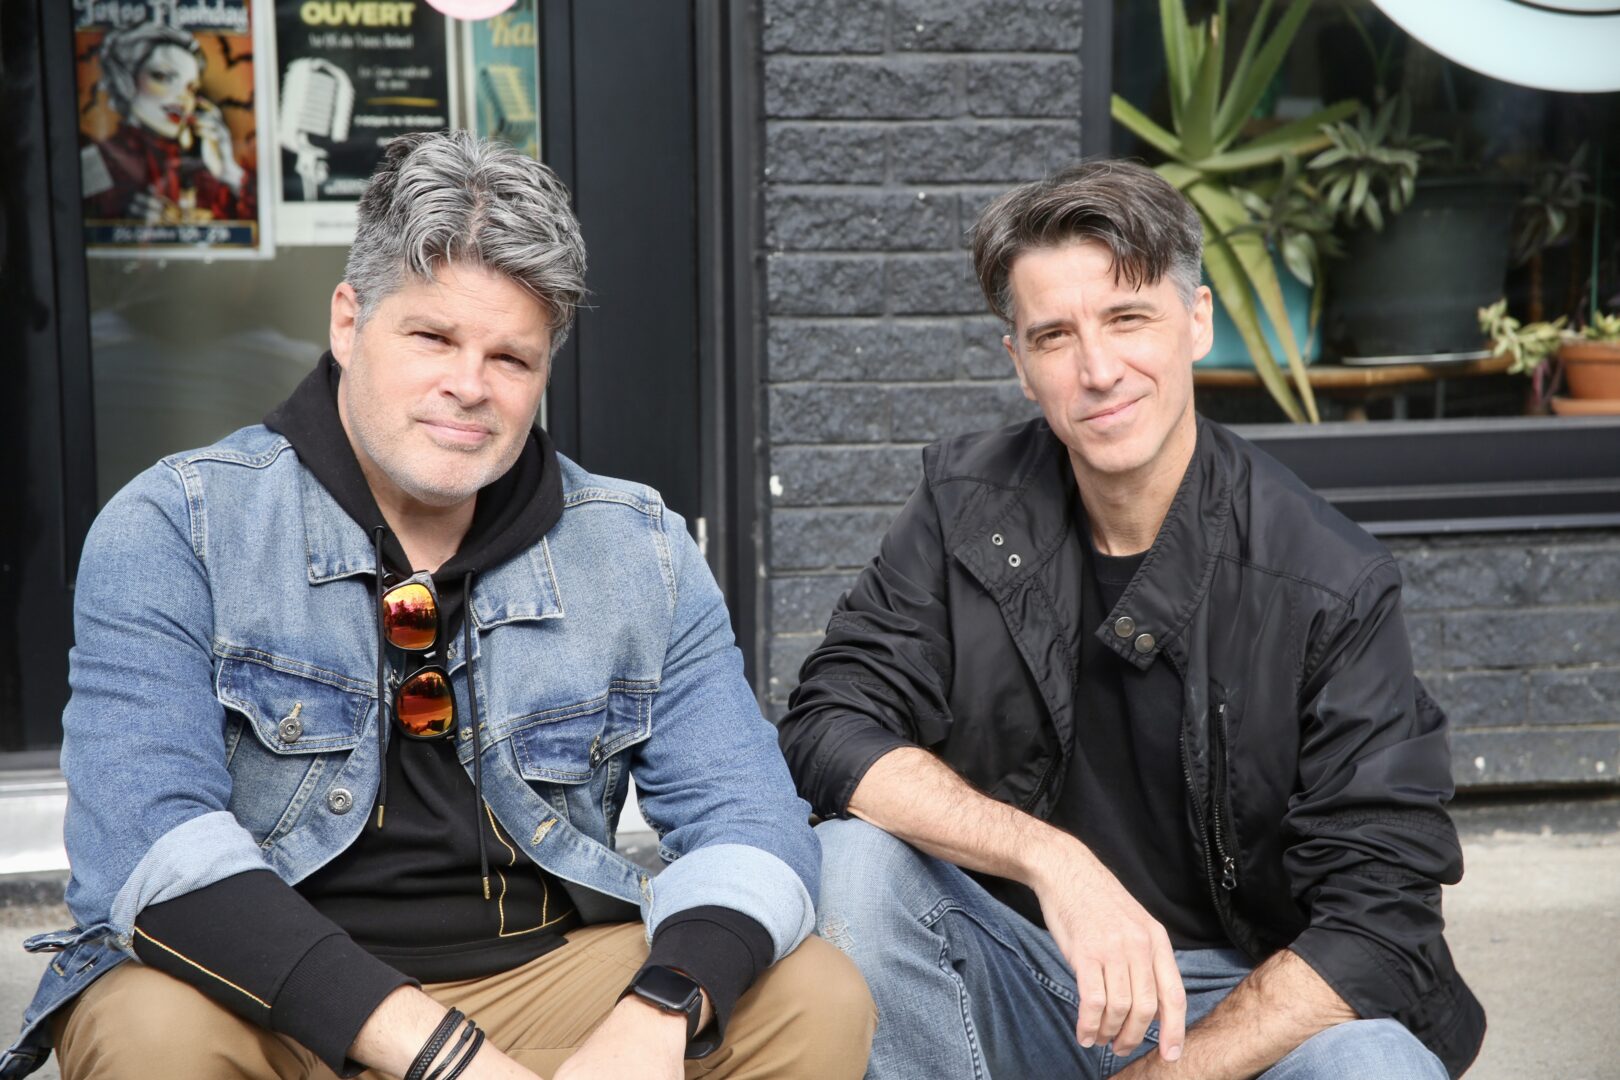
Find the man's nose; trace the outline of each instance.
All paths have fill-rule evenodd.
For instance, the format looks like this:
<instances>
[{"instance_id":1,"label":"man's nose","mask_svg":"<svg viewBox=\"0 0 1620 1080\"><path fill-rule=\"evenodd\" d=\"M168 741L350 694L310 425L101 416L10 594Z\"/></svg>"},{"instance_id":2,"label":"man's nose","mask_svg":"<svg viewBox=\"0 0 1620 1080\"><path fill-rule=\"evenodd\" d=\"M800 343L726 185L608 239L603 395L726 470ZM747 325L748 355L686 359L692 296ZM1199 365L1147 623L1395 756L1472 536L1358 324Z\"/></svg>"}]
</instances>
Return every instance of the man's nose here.
<instances>
[{"instance_id":1,"label":"man's nose","mask_svg":"<svg viewBox=\"0 0 1620 1080\"><path fill-rule=\"evenodd\" d=\"M1082 333L1076 353L1076 362L1081 383L1087 390L1106 391L1120 380L1124 372L1124 364L1098 335Z\"/></svg>"},{"instance_id":2,"label":"man's nose","mask_svg":"<svg viewBox=\"0 0 1620 1080\"><path fill-rule=\"evenodd\" d=\"M474 350L463 348L457 352L442 384L444 390L464 406L471 406L482 402L487 396L488 390L485 375L485 366L482 355Z\"/></svg>"}]
</instances>

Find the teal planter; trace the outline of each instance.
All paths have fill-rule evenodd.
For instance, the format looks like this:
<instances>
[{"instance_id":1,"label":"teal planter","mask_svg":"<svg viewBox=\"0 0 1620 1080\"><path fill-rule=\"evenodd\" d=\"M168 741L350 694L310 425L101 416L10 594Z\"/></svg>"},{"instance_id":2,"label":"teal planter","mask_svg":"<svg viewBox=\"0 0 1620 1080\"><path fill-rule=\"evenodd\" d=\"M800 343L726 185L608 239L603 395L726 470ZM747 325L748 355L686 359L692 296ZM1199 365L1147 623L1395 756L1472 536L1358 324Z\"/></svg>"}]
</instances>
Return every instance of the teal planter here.
<instances>
[{"instance_id":1,"label":"teal planter","mask_svg":"<svg viewBox=\"0 0 1620 1080\"><path fill-rule=\"evenodd\" d=\"M1307 342L1311 296L1311 290L1292 275L1280 259L1274 257L1273 261L1295 338L1307 365L1316 362L1321 356L1320 333L1315 341ZM1216 294L1214 301L1214 343L1210 352L1198 365L1204 368L1234 368L1253 369L1253 362L1235 325ZM1267 342L1279 367L1286 372L1288 368L1287 358L1272 322L1262 309L1259 316Z\"/></svg>"}]
</instances>

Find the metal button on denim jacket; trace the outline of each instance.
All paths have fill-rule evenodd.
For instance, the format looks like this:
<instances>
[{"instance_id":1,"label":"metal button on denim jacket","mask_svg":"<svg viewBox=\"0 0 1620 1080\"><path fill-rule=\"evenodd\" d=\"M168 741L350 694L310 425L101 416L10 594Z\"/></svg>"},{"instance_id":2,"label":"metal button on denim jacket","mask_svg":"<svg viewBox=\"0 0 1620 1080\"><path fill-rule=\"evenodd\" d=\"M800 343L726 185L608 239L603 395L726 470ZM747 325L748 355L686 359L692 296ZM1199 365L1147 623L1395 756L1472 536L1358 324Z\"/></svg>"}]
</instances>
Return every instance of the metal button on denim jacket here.
<instances>
[{"instance_id":1,"label":"metal button on denim jacket","mask_svg":"<svg viewBox=\"0 0 1620 1080\"><path fill-rule=\"evenodd\" d=\"M205 449L169 458L143 473L105 507L88 538L79 574L62 765L72 793L64 834L73 870L66 900L79 926L36 943L56 953L25 1016L23 1037L0 1060L0 1078L26 1075L49 1051L43 1018L129 954L129 934L142 908L247 870L269 867L294 884L344 850L363 829L378 786L372 543L301 464L284 437L254 426ZM476 686L469 687L460 637L450 643L446 660L464 717L470 692L478 695L485 797L506 830L566 884L586 918L644 918L650 932L672 912L717 903L750 915L770 932L779 959L810 932L820 853L776 745L743 674L722 597L681 520L646 487L594 476L561 456L565 510L543 541L479 576L470 601ZM669 866L651 881L611 848L631 776ZM471 768L472 739L457 737L460 760Z\"/></svg>"}]
</instances>

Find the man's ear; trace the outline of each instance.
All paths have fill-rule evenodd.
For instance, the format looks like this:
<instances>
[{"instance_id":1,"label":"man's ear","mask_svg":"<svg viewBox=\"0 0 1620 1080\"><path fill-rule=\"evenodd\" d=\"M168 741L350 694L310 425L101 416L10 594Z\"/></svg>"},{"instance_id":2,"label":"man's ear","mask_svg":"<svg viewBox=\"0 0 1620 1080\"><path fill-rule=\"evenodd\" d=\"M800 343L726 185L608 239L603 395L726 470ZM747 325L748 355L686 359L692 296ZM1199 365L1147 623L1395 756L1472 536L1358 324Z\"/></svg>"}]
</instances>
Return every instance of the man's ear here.
<instances>
[{"instance_id":1,"label":"man's ear","mask_svg":"<svg viewBox=\"0 0 1620 1080\"><path fill-rule=\"evenodd\" d=\"M329 334L330 349L340 367L346 368L357 335L360 306L357 294L349 283L343 282L337 285L331 299Z\"/></svg>"},{"instance_id":2,"label":"man's ear","mask_svg":"<svg viewBox=\"0 0 1620 1080\"><path fill-rule=\"evenodd\" d=\"M1031 401L1035 402L1036 398L1031 388L1018 350L1010 333L1002 337L1002 343L1013 363L1024 396Z\"/></svg>"},{"instance_id":3,"label":"man's ear","mask_svg":"<svg viewBox=\"0 0 1620 1080\"><path fill-rule=\"evenodd\" d=\"M1201 360L1211 351L1213 344L1213 297L1209 287L1201 285L1196 292L1191 311L1192 329L1192 361L1195 363Z\"/></svg>"}]
</instances>

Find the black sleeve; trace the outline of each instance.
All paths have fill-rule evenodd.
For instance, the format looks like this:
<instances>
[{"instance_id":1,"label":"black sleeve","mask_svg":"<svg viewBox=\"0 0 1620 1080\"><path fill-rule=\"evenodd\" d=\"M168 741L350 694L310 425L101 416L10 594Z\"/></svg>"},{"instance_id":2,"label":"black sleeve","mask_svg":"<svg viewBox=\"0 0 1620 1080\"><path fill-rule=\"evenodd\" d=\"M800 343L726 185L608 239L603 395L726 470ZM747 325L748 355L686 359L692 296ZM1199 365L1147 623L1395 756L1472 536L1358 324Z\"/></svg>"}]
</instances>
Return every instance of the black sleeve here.
<instances>
[{"instance_id":1,"label":"black sleeve","mask_svg":"<svg viewBox=\"0 0 1620 1080\"><path fill-rule=\"evenodd\" d=\"M753 918L721 906L702 906L674 913L658 926L644 967L661 966L682 971L701 986L709 996L714 1015L716 1046L721 1039L736 1003L770 964L775 950L769 932Z\"/></svg>"},{"instance_id":2,"label":"black sleeve","mask_svg":"<svg viewBox=\"0 0 1620 1080\"><path fill-rule=\"evenodd\" d=\"M1445 806L1453 790L1446 718L1416 680L1399 603L1400 577L1392 561L1372 566L1347 601L1343 611L1315 642L1302 689L1301 785L1283 822L1291 840L1283 862L1311 923L1290 946L1363 1018L1393 1017L1411 1027L1417 1020L1424 988L1445 984L1453 967L1442 933L1441 886L1459 881L1462 868L1461 846Z\"/></svg>"},{"instance_id":3,"label":"black sleeve","mask_svg":"<svg viewBox=\"0 0 1620 1080\"><path fill-rule=\"evenodd\" d=\"M780 744L801 795L824 817L842 815L861 778L877 759L899 746L933 746L943 741L950 725L948 697L953 673L949 612L944 598L946 554L938 512L926 478L890 526L878 556L836 606L822 644L806 659L788 711L779 723Z\"/></svg>"},{"instance_id":4,"label":"black sleeve","mask_svg":"<svg viewBox=\"0 0 1620 1080\"><path fill-rule=\"evenodd\" d=\"M370 1015L391 991L416 982L371 956L273 872L256 870L235 875L174 899L150 905L140 913L135 923L134 952L141 961L185 982L239 1016L299 1041L339 1075L354 1075L360 1068L347 1059L347 1051Z\"/></svg>"}]
</instances>

